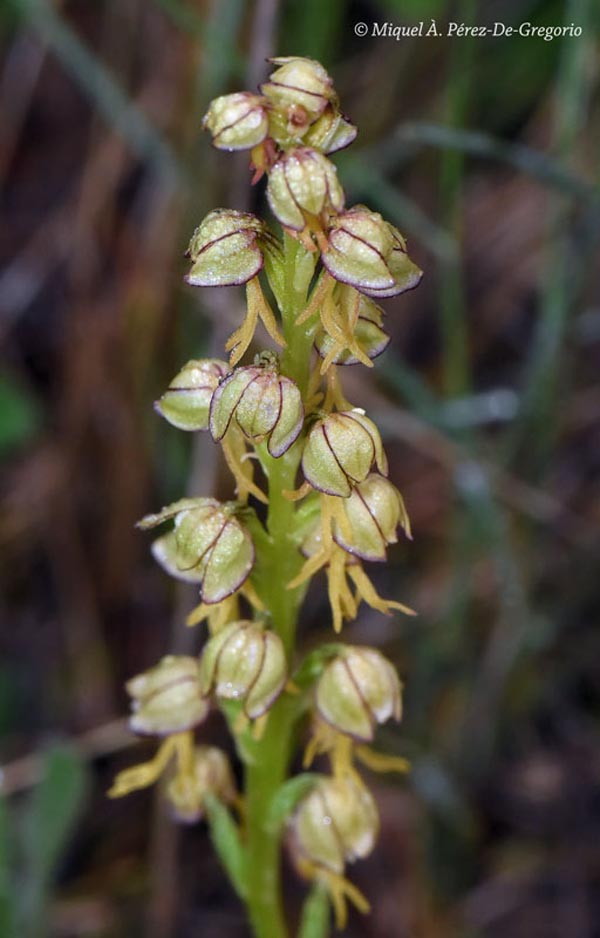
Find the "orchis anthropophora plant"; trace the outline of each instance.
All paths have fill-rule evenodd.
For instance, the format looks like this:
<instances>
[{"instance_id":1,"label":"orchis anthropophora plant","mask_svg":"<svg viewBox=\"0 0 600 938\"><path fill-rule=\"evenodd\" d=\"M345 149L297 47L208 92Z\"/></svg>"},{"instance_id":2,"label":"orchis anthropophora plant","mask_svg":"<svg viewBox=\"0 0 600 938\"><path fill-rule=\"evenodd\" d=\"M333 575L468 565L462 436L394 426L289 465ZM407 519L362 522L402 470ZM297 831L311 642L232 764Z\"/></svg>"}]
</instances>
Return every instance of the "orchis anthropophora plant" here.
<instances>
[{"instance_id":1,"label":"orchis anthropophora plant","mask_svg":"<svg viewBox=\"0 0 600 938\"><path fill-rule=\"evenodd\" d=\"M281 897L280 851L285 840L299 874L313 882L298 933L307 938L327 935L330 903L339 928L345 926L348 900L365 913L369 902L346 877L347 865L371 852L379 829L376 804L356 768L357 761L376 771L406 771L407 762L369 749L377 724L401 716L401 685L393 666L375 649L332 642L299 660L294 634L308 582L322 570L326 577L333 629L339 634L344 621L355 618L362 600L383 614L411 609L378 595L362 563L384 560L400 529L410 539L409 521L402 497L388 477L388 462L374 421L343 396L338 366L360 364L370 367L389 342L378 300L416 287L422 274L408 256L404 238L381 215L361 205L349 207L329 154L352 143L357 131L340 111L332 80L320 64L307 58L274 58L275 69L258 93L242 92L217 98L203 120L218 150L250 150L254 182L266 175L268 204L283 230L280 237L255 215L226 209L213 210L194 232L187 255L192 262L186 281L195 286L246 285L247 314L226 345L230 360L189 360L155 405L159 414L180 431L207 431L220 446L233 477L235 500L221 503L211 497L184 498L139 522L142 529L169 525L152 547L156 560L170 576L198 584L201 602L188 618L190 626L207 621L209 634L200 658L170 655L126 685L132 700L131 730L161 740L153 760L120 773L109 794L116 797L149 785L166 773L165 794L177 818L188 823L206 817L216 849L249 914L256 938L286 938L290 933ZM237 792L225 753L196 743L196 732L213 706L223 711L244 769L243 792ZM318 755L328 758L330 775L306 772L287 778L301 727L310 727L303 765L307 770ZM260 320L276 347L242 365Z\"/></svg>"}]
</instances>

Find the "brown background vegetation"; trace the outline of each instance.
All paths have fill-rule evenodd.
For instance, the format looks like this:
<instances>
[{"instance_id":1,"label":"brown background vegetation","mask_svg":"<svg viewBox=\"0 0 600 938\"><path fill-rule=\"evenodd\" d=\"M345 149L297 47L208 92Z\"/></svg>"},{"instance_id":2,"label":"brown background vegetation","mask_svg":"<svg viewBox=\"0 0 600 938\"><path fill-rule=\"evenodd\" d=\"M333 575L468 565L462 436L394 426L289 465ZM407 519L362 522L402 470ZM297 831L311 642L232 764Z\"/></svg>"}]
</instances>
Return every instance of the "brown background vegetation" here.
<instances>
[{"instance_id":1,"label":"brown background vegetation","mask_svg":"<svg viewBox=\"0 0 600 938\"><path fill-rule=\"evenodd\" d=\"M386 302L392 343L374 374L347 368L348 394L383 426L393 479L406 496L416 538L373 575L381 589L419 609L414 621L364 612L344 637L382 647L397 663L406 684L406 719L381 731L380 745L412 758L409 780L374 779L382 817L381 847L352 873L374 904L370 919L353 916L347 934L369 938L592 938L600 933L600 811L598 565L600 432L599 131L599 12L593 0L451 3L241 0L14 0L2 7L1 114L0 338L4 353L0 382L2 643L0 698L6 795L0 818L0 930L8 905L19 905L20 936L248 936L241 910L210 850L204 826L176 830L151 792L110 803L104 793L114 773L144 750L126 733L123 682L168 650L197 648L201 637L181 624L195 597L169 583L149 558L147 539L132 529L138 517L184 492L228 494L230 483L210 440L177 433L154 415L151 404L186 359L217 354L241 309L236 290L197 291L183 285L184 250L194 225L215 205L255 209L264 204L262 186L251 191L244 158L213 152L199 120L214 95L256 85L270 53L314 55L332 71L346 112L361 129L358 143L335 159L351 203L363 200L398 224L426 275L419 291ZM436 20L583 25L580 39L358 39L355 22L411 23ZM323 583L311 591L301 635L308 645L329 634ZM303 888L288 869L289 902L297 909ZM205 736L222 742L225 728L215 716ZM58 783L42 788L52 763Z\"/></svg>"}]
</instances>

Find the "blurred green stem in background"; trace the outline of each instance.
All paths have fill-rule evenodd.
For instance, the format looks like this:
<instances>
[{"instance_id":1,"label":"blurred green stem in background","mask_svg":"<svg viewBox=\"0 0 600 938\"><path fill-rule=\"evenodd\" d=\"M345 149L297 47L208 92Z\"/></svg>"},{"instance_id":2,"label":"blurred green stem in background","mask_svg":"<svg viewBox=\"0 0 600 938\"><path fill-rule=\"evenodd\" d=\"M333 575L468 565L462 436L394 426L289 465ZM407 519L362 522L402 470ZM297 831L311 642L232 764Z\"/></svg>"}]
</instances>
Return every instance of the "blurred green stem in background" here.
<instances>
[{"instance_id":1,"label":"blurred green stem in background","mask_svg":"<svg viewBox=\"0 0 600 938\"><path fill-rule=\"evenodd\" d=\"M567 321L581 286L581 262L573 238L571 222L572 208L558 193L548 203L548 237L544 276L542 282L540 313L534 334L532 351L527 363L522 405L522 418L511 441L509 452L515 457L517 451L526 448L526 463L529 472L537 476L543 471L560 425L559 389L561 385L560 355L566 336ZM555 91L555 109L553 149L559 158L572 165L577 162L579 137L587 116L593 73L590 63L593 47L591 40L591 0L568 0L565 6L565 23L575 22L582 27L581 40L562 43L559 69Z\"/></svg>"},{"instance_id":2,"label":"blurred green stem in background","mask_svg":"<svg viewBox=\"0 0 600 938\"><path fill-rule=\"evenodd\" d=\"M446 394L451 397L465 393L470 385L469 350L463 276L462 257L441 261L439 298L441 318L441 333L443 349L443 387ZM466 123L469 109L470 89L475 51L475 39L468 37L453 47L447 84L447 116L449 125L462 127ZM446 226L452 233L458 243L462 243L463 214L464 210L462 188L464 168L464 154L458 150L444 150L441 156L440 180L441 213ZM476 0L460 0L456 19L467 24L474 23L477 9Z\"/></svg>"}]
</instances>

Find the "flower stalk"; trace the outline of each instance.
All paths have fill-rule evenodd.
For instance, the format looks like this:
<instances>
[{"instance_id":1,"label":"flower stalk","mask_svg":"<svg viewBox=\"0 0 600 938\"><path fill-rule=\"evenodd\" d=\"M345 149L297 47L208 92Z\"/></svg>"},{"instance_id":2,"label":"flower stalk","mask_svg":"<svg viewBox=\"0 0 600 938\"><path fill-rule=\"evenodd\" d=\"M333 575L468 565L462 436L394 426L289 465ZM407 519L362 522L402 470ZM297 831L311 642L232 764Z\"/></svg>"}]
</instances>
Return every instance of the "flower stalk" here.
<instances>
[{"instance_id":1,"label":"flower stalk","mask_svg":"<svg viewBox=\"0 0 600 938\"><path fill-rule=\"evenodd\" d=\"M285 780L291 755L296 712L295 701L284 697L273 706L262 740L257 743L254 763L248 767L246 786L247 830L249 863L248 902L250 916L257 938L285 938L288 934L282 905L280 879L280 832L269 827L269 810L276 793ZM268 480L269 502L267 528L270 538L270 548L264 557L263 601L270 614L272 626L283 642L289 662L293 662L296 629L303 593L302 587L287 589L302 565L302 559L293 540L296 511L294 504L283 494L294 487L302 450L298 446L290 449L283 457L276 459L263 451L261 464ZM311 265L307 263L304 277L297 277L297 271L303 266L295 261L306 250L289 236L284 243L284 294L281 312L287 343L280 369L306 394L309 375L311 329L297 330L294 325L295 318L306 303Z\"/></svg>"},{"instance_id":2,"label":"flower stalk","mask_svg":"<svg viewBox=\"0 0 600 938\"><path fill-rule=\"evenodd\" d=\"M345 925L348 903L366 913L369 901L346 877L346 866L372 852L378 828L377 807L355 763L377 771L406 771L406 761L370 749L378 723L401 717L401 684L392 665L375 649L332 642L301 660L295 636L305 593L312 578L325 572L334 632L356 616L362 600L384 614L412 611L396 601L380 598L363 567L363 561L385 561L387 546L411 531L403 498L388 478L388 464L376 423L344 396L338 367L363 364L369 368L388 343L383 312L371 298L396 295L417 285L421 275L396 228L362 205L346 209L344 193L328 154L352 142L357 131L342 113L330 76L313 60L292 57L273 60L276 69L258 93L242 92L217 98L203 121L218 150L250 149L254 182L266 174L268 202L283 231L280 237L254 215L222 209L211 212L195 230L188 252L192 267L185 280L192 286L246 286L247 314L226 345L230 362L193 359L182 367L156 405L156 411L178 430L210 433L231 472L235 499L224 503L201 496L183 499L140 521L142 530L168 525L151 550L168 575L198 584L201 603L188 617L189 626L207 622L209 634L198 658L170 656L126 685L133 701L132 729L161 739L154 759L119 774L109 794L115 798L169 775L166 795L177 819L187 824L206 817L219 856L249 914L256 938L291 938L281 890L281 847L286 842L299 875L313 883L302 918L301 935L322 938L328 933L327 902L340 929ZM237 793L226 754L196 742L211 706L223 711L244 770L243 790ZM304 766L319 758L329 761L329 774L302 773L289 779L290 763L308 728ZM244 362L260 321L276 347Z\"/></svg>"}]
</instances>

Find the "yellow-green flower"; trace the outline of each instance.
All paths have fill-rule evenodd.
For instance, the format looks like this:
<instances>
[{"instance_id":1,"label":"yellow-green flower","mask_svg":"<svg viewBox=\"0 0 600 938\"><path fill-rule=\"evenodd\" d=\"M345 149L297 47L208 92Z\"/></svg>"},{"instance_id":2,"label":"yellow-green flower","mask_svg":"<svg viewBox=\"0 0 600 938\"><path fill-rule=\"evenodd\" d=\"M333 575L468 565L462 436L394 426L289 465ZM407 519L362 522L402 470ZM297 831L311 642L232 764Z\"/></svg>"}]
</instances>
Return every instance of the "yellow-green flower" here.
<instances>
[{"instance_id":1,"label":"yellow-green flower","mask_svg":"<svg viewBox=\"0 0 600 938\"><path fill-rule=\"evenodd\" d=\"M252 214L228 209L218 209L209 213L194 232L187 253L192 262L192 268L185 278L190 285L210 287L240 285L255 277L263 267L263 248L268 246L272 250L276 250L276 242L262 221Z\"/></svg>"},{"instance_id":2,"label":"yellow-green flower","mask_svg":"<svg viewBox=\"0 0 600 938\"><path fill-rule=\"evenodd\" d=\"M321 253L323 264L331 276L340 282L351 285L363 293L378 298L394 296L418 286L423 273L408 257L405 240L395 227L384 220L380 214L359 205L332 217L327 233L328 247Z\"/></svg>"},{"instance_id":3,"label":"yellow-green flower","mask_svg":"<svg viewBox=\"0 0 600 938\"><path fill-rule=\"evenodd\" d=\"M302 398L298 387L291 379L279 374L276 356L266 353L254 365L237 368L219 386L213 396L210 409L210 428L213 439L217 442L223 439L233 419L247 438L256 442L266 439L269 453L277 458L287 451L297 438L302 428L304 417Z\"/></svg>"},{"instance_id":4,"label":"yellow-green flower","mask_svg":"<svg viewBox=\"0 0 600 938\"><path fill-rule=\"evenodd\" d=\"M344 876L345 865L366 856L372 851L379 828L378 812L371 795L357 776L351 775L346 777L322 778L300 802L290 823L290 844L293 858L299 872L310 879L322 883L328 891L335 912L336 926L344 929L347 919L347 900L351 901L360 912L367 913L370 908L367 898Z\"/></svg>"},{"instance_id":5,"label":"yellow-green flower","mask_svg":"<svg viewBox=\"0 0 600 938\"><path fill-rule=\"evenodd\" d=\"M126 688L132 699L132 715L130 719L130 727L136 733L162 736L189 730L203 721L208 713L208 707L200 692L198 660L190 656L168 655L152 668L128 681Z\"/></svg>"},{"instance_id":6,"label":"yellow-green flower","mask_svg":"<svg viewBox=\"0 0 600 938\"><path fill-rule=\"evenodd\" d=\"M347 551L369 561L385 561L387 545L397 543L397 530L400 525L410 539L411 534L409 518L400 492L389 480L378 474L370 474L366 479L355 485L350 495L342 504L348 524L341 524L337 518L333 526L333 536L337 543Z\"/></svg>"},{"instance_id":7,"label":"yellow-green flower","mask_svg":"<svg viewBox=\"0 0 600 938\"><path fill-rule=\"evenodd\" d=\"M152 550L154 557L169 574L184 581L201 583L201 600L208 605L220 602L240 588L247 578L254 563L254 546L249 533L237 517L238 506L233 502L221 503L211 498L186 498L174 503L156 514L147 516L137 525L143 529L153 528L169 520L174 520L174 529L153 543Z\"/></svg>"},{"instance_id":8,"label":"yellow-green flower","mask_svg":"<svg viewBox=\"0 0 600 938\"><path fill-rule=\"evenodd\" d=\"M302 468L305 477L312 487L327 494L348 497L354 485L364 480L375 464L380 473L387 474L388 469L387 462L377 427L359 408L346 412L332 413L317 421L312 427L306 439L302 457Z\"/></svg>"},{"instance_id":9,"label":"yellow-green flower","mask_svg":"<svg viewBox=\"0 0 600 938\"><path fill-rule=\"evenodd\" d=\"M271 168L267 188L267 197L272 211L283 226L300 232L314 220L320 221L328 213L341 211L344 204L344 192L338 180L336 167L324 156L312 148L299 147L284 154Z\"/></svg>"},{"instance_id":10,"label":"yellow-green flower","mask_svg":"<svg viewBox=\"0 0 600 938\"><path fill-rule=\"evenodd\" d=\"M260 87L261 93L267 97L273 108L286 111L290 108L301 107L308 113L313 120L323 113L326 107L331 103L338 103L332 80L322 65L318 61L296 56L274 58L269 61L278 67Z\"/></svg>"},{"instance_id":11,"label":"yellow-green flower","mask_svg":"<svg viewBox=\"0 0 600 938\"><path fill-rule=\"evenodd\" d=\"M285 653L281 640L276 633L250 620L240 620L224 626L207 643L201 661L200 677L202 692L206 695L214 693L218 698L243 701L243 711L249 719L254 720L266 713L281 692L287 679L287 669Z\"/></svg>"},{"instance_id":12,"label":"yellow-green flower","mask_svg":"<svg viewBox=\"0 0 600 938\"><path fill-rule=\"evenodd\" d=\"M322 778L300 802L291 822L294 850L316 865L337 874L343 873L345 864L367 856L373 849L379 830L379 820L376 805L368 789L351 778Z\"/></svg>"},{"instance_id":13,"label":"yellow-green flower","mask_svg":"<svg viewBox=\"0 0 600 938\"><path fill-rule=\"evenodd\" d=\"M383 614L389 615L396 609L408 615L416 614L410 608L396 601L382 598L377 592L356 555L349 553L335 542L332 534L336 529L346 532L345 536L350 539L349 522L344 508L348 499L322 494L320 498L320 513L308 522L300 548L307 559L300 572L288 585L289 590L306 582L320 570L324 568L327 574L329 603L331 607L334 631L339 632L345 619L355 619L361 600ZM356 588L353 594L352 585Z\"/></svg>"},{"instance_id":14,"label":"yellow-green flower","mask_svg":"<svg viewBox=\"0 0 600 938\"><path fill-rule=\"evenodd\" d=\"M325 154L330 154L346 147L353 142L357 134L357 128L331 104L315 119L314 115L300 104L293 104L286 108L272 108L269 113L269 135L281 149L286 150L303 145Z\"/></svg>"},{"instance_id":15,"label":"yellow-green flower","mask_svg":"<svg viewBox=\"0 0 600 938\"><path fill-rule=\"evenodd\" d=\"M166 790L166 796L174 810L177 819L186 823L194 823L201 819L204 814L207 796L212 796L225 804L232 804L238 799L234 780L229 761L225 753L217 747L202 745L194 748L192 771L187 773L178 773L169 783Z\"/></svg>"},{"instance_id":16,"label":"yellow-green flower","mask_svg":"<svg viewBox=\"0 0 600 938\"><path fill-rule=\"evenodd\" d=\"M214 147L229 151L249 149L261 143L267 137L269 122L265 99L250 92L239 92L218 97L211 102L209 109L203 120L203 127L209 130L212 135Z\"/></svg>"},{"instance_id":17,"label":"yellow-green flower","mask_svg":"<svg viewBox=\"0 0 600 938\"><path fill-rule=\"evenodd\" d=\"M346 646L326 666L316 685L315 698L317 709L322 718L335 729L358 740L369 741L373 739L375 726L391 717L400 721L402 711L400 682L395 668L382 654L373 648L356 646Z\"/></svg>"}]
</instances>

